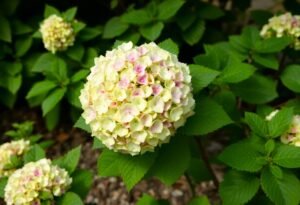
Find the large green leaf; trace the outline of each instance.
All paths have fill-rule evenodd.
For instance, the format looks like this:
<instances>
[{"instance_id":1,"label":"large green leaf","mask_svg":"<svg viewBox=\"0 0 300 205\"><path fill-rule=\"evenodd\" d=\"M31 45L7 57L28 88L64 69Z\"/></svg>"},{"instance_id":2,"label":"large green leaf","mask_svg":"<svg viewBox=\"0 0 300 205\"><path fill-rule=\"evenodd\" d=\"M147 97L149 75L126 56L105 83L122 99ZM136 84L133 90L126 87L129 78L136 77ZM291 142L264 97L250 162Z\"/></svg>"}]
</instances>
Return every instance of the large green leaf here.
<instances>
[{"instance_id":1,"label":"large green leaf","mask_svg":"<svg viewBox=\"0 0 300 205\"><path fill-rule=\"evenodd\" d=\"M77 194L83 199L86 197L90 189L93 182L93 174L91 171L87 170L76 170L72 175L72 179L73 179L70 191L71 191Z\"/></svg>"},{"instance_id":2,"label":"large green leaf","mask_svg":"<svg viewBox=\"0 0 300 205\"><path fill-rule=\"evenodd\" d=\"M32 87L26 96L27 99L43 94L48 92L57 86L57 84L52 81L47 80L43 80L45 81L36 82Z\"/></svg>"},{"instance_id":3,"label":"large green leaf","mask_svg":"<svg viewBox=\"0 0 300 205\"><path fill-rule=\"evenodd\" d=\"M186 135L205 135L231 123L232 123L232 121L228 115L224 110L222 107L213 100L208 98L200 98L196 105L195 112L193 116L188 119L184 127L180 129L179 133L182 133Z\"/></svg>"},{"instance_id":4,"label":"large green leaf","mask_svg":"<svg viewBox=\"0 0 300 205\"><path fill-rule=\"evenodd\" d=\"M4 194L5 194L4 190L7 183L8 179L7 177L1 177L0 180L0 198L4 198Z\"/></svg>"},{"instance_id":5,"label":"large green leaf","mask_svg":"<svg viewBox=\"0 0 300 205\"><path fill-rule=\"evenodd\" d=\"M202 37L204 33L205 29L205 22L202 20L198 20L194 22L188 29L184 31L182 35L183 35L183 39L190 45L194 45L199 42L199 41Z\"/></svg>"},{"instance_id":6,"label":"large green leaf","mask_svg":"<svg viewBox=\"0 0 300 205\"><path fill-rule=\"evenodd\" d=\"M32 37L30 36L26 36L28 37L23 37L16 40L15 45L16 52L16 56L21 57L27 53L27 52L30 48L32 44Z\"/></svg>"},{"instance_id":7,"label":"large green leaf","mask_svg":"<svg viewBox=\"0 0 300 205\"><path fill-rule=\"evenodd\" d=\"M44 18L46 18L50 16L51 15L55 14L56 15L60 15L60 13L55 7L48 5L45 6L44 14Z\"/></svg>"},{"instance_id":8,"label":"large green leaf","mask_svg":"<svg viewBox=\"0 0 300 205\"><path fill-rule=\"evenodd\" d=\"M162 146L158 154L157 159L153 165L150 172L151 175L159 179L164 183L168 185L171 185L177 181L180 176L182 176L184 172L188 169L190 158L190 152L188 143L190 138L183 136L178 135L174 137L169 144Z\"/></svg>"},{"instance_id":9,"label":"large green leaf","mask_svg":"<svg viewBox=\"0 0 300 205\"><path fill-rule=\"evenodd\" d=\"M126 23L138 25L141 25L149 23L152 21L152 17L151 16L146 9L140 9L138 10L131 10L127 12L121 16L121 20Z\"/></svg>"},{"instance_id":10,"label":"large green leaf","mask_svg":"<svg viewBox=\"0 0 300 205\"><path fill-rule=\"evenodd\" d=\"M137 201L136 205L159 205L160 203L153 197L147 194L143 194L143 196Z\"/></svg>"},{"instance_id":11,"label":"large green leaf","mask_svg":"<svg viewBox=\"0 0 300 205\"><path fill-rule=\"evenodd\" d=\"M75 170L78 164L80 158L81 150L81 146L79 146L69 151L68 153L61 157L55 160L54 159L54 164L58 165L58 166L67 170L69 174L72 174Z\"/></svg>"},{"instance_id":12,"label":"large green leaf","mask_svg":"<svg viewBox=\"0 0 300 205\"><path fill-rule=\"evenodd\" d=\"M281 80L284 85L289 89L295 92L300 93L300 80L299 82L300 76L300 66L298 65L291 65L287 67L286 67L281 75Z\"/></svg>"},{"instance_id":13,"label":"large green leaf","mask_svg":"<svg viewBox=\"0 0 300 205\"><path fill-rule=\"evenodd\" d=\"M246 122L249 126L253 132L262 137L267 137L269 133L268 126L268 125L265 119L262 118L258 115L254 113L246 112L245 115L245 120Z\"/></svg>"},{"instance_id":14,"label":"large green leaf","mask_svg":"<svg viewBox=\"0 0 300 205\"><path fill-rule=\"evenodd\" d=\"M231 145L226 148L225 149L221 154L219 158L225 163L233 168L234 168L241 171L256 172L260 170L263 166L263 163L260 158L262 157L261 153L257 150L258 149L252 145L248 140L245 140Z\"/></svg>"},{"instance_id":15,"label":"large green leaf","mask_svg":"<svg viewBox=\"0 0 300 205\"><path fill-rule=\"evenodd\" d=\"M2 40L6 42L11 42L12 36L11 34L11 30L9 22L6 18L0 15L0 40Z\"/></svg>"},{"instance_id":16,"label":"large green leaf","mask_svg":"<svg viewBox=\"0 0 300 205\"><path fill-rule=\"evenodd\" d=\"M67 21L72 21L74 18L77 12L77 7L74 7L70 8L67 10L62 14L63 18Z\"/></svg>"},{"instance_id":17,"label":"large green leaf","mask_svg":"<svg viewBox=\"0 0 300 205\"><path fill-rule=\"evenodd\" d=\"M66 88L57 88L56 90L52 91L48 97L43 101L42 106L43 116L44 116L48 113L60 102L67 90Z\"/></svg>"},{"instance_id":18,"label":"large green leaf","mask_svg":"<svg viewBox=\"0 0 300 205\"><path fill-rule=\"evenodd\" d=\"M163 49L168 51L176 55L178 55L179 51L178 45L171 39L169 38L163 41L158 44L159 46L159 47L163 48Z\"/></svg>"},{"instance_id":19,"label":"large green leaf","mask_svg":"<svg viewBox=\"0 0 300 205\"><path fill-rule=\"evenodd\" d=\"M44 158L46 157L45 151L37 144L35 144L35 145L31 147L29 151L25 153L24 158L24 162L26 163L30 162L34 162Z\"/></svg>"},{"instance_id":20,"label":"large green leaf","mask_svg":"<svg viewBox=\"0 0 300 205\"><path fill-rule=\"evenodd\" d=\"M291 124L293 117L293 108L283 108L268 122L269 131L269 135L272 137L276 137L280 136L286 132L287 132Z\"/></svg>"},{"instance_id":21,"label":"large green leaf","mask_svg":"<svg viewBox=\"0 0 300 205\"><path fill-rule=\"evenodd\" d=\"M164 0L163 2L158 5L158 14L157 18L160 20L166 20L174 16L177 12L183 5L186 2L182 0Z\"/></svg>"},{"instance_id":22,"label":"large green leaf","mask_svg":"<svg viewBox=\"0 0 300 205\"><path fill-rule=\"evenodd\" d=\"M234 57L231 57L228 62L226 66L220 75L219 74L218 81L220 81L226 83L237 83L247 79L255 72L256 68L253 66L249 64L245 63L243 63Z\"/></svg>"},{"instance_id":23,"label":"large green leaf","mask_svg":"<svg viewBox=\"0 0 300 205\"><path fill-rule=\"evenodd\" d=\"M234 93L245 101L249 103L256 104L261 104L269 102L275 99L278 95L276 88L277 83L271 79L261 75L257 74L255 74L248 79L237 84L231 85L231 87Z\"/></svg>"},{"instance_id":24,"label":"large green leaf","mask_svg":"<svg viewBox=\"0 0 300 205\"><path fill-rule=\"evenodd\" d=\"M157 39L160 35L164 27L164 24L161 22L154 22L156 23L152 23L142 26L139 30L142 36L151 41L153 41Z\"/></svg>"},{"instance_id":25,"label":"large green leaf","mask_svg":"<svg viewBox=\"0 0 300 205\"><path fill-rule=\"evenodd\" d=\"M79 128L86 131L86 132L91 133L91 129L89 125L86 124L84 118L81 116L77 121L74 126L75 127Z\"/></svg>"},{"instance_id":26,"label":"large green leaf","mask_svg":"<svg viewBox=\"0 0 300 205\"><path fill-rule=\"evenodd\" d=\"M113 17L105 24L103 34L103 38L108 39L110 39L118 36L125 32L128 29L129 25L121 21L120 17Z\"/></svg>"},{"instance_id":27,"label":"large green leaf","mask_svg":"<svg viewBox=\"0 0 300 205\"><path fill-rule=\"evenodd\" d=\"M253 60L257 63L267 68L272 68L270 69L278 70L279 66L279 62L276 56L272 54L260 54L254 53L252 56Z\"/></svg>"},{"instance_id":28,"label":"large green leaf","mask_svg":"<svg viewBox=\"0 0 300 205\"><path fill-rule=\"evenodd\" d=\"M45 115L45 120L46 126L49 131L51 131L58 125L60 118L60 113L61 107L59 102L58 104L56 104L54 108Z\"/></svg>"},{"instance_id":29,"label":"large green leaf","mask_svg":"<svg viewBox=\"0 0 300 205\"><path fill-rule=\"evenodd\" d=\"M200 91L202 89L210 84L210 83L221 73L217 71L200 65L192 64L193 65L189 65L190 71L192 78L193 92L196 93Z\"/></svg>"},{"instance_id":30,"label":"large green leaf","mask_svg":"<svg viewBox=\"0 0 300 205\"><path fill-rule=\"evenodd\" d=\"M207 197L205 196L198 196L194 198L187 204L190 205L210 205L210 203Z\"/></svg>"},{"instance_id":31,"label":"large green leaf","mask_svg":"<svg viewBox=\"0 0 300 205\"><path fill-rule=\"evenodd\" d=\"M273 157L273 161L277 164L283 167L288 168L299 168L300 166L300 148L294 146L281 144L276 150L274 155Z\"/></svg>"},{"instance_id":32,"label":"large green leaf","mask_svg":"<svg viewBox=\"0 0 300 205\"><path fill-rule=\"evenodd\" d=\"M58 205L84 205L84 204L80 197L76 194L72 192L68 192L63 195L63 196L58 199L57 204Z\"/></svg>"},{"instance_id":33,"label":"large green leaf","mask_svg":"<svg viewBox=\"0 0 300 205\"><path fill-rule=\"evenodd\" d=\"M250 199L252 199L258 190L260 185L260 181L259 180L255 175L247 173L232 170L228 172L227 172L224 177L224 181L221 183L219 192L222 200L222 204L225 205L233 205L243 204L247 203Z\"/></svg>"},{"instance_id":34,"label":"large green leaf","mask_svg":"<svg viewBox=\"0 0 300 205\"><path fill-rule=\"evenodd\" d=\"M271 172L269 168L265 168L262 173L261 178L261 182L262 188L263 190L270 199L277 205L298 205L300 201L300 196L298 192L299 192L300 188L300 183L297 177L291 173L287 171L283 171L283 175L281 179L274 176Z\"/></svg>"},{"instance_id":35,"label":"large green leaf","mask_svg":"<svg viewBox=\"0 0 300 205\"><path fill-rule=\"evenodd\" d=\"M141 155L136 156L132 156L125 154L120 154L109 150L103 151L98 160L98 171L101 176L121 176L128 190L132 189L134 185L140 181L148 171L154 162L156 157L156 153L148 153Z\"/></svg>"},{"instance_id":36,"label":"large green leaf","mask_svg":"<svg viewBox=\"0 0 300 205\"><path fill-rule=\"evenodd\" d=\"M273 53L281 51L291 43L291 39L288 37L283 37L279 38L275 37L270 37L272 38L264 39L266 40L257 41L254 47L254 50L259 53Z\"/></svg>"}]
</instances>

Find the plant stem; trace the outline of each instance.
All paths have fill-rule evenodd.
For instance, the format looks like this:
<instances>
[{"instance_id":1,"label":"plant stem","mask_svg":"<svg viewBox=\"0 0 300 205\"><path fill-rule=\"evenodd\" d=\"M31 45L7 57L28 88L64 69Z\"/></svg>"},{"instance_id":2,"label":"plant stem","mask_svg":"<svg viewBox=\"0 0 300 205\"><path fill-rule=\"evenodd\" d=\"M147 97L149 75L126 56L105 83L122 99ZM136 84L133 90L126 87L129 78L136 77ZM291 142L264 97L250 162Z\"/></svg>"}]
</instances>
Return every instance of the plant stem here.
<instances>
[{"instance_id":1,"label":"plant stem","mask_svg":"<svg viewBox=\"0 0 300 205\"><path fill-rule=\"evenodd\" d=\"M204 147L200 137L196 137L196 139L200 153L201 153L201 157L203 160L205 164L205 165L210 173L211 173L213 179L212 179L214 184L217 190L219 187L219 182L217 177L209 161L209 159L206 151Z\"/></svg>"},{"instance_id":2,"label":"plant stem","mask_svg":"<svg viewBox=\"0 0 300 205\"><path fill-rule=\"evenodd\" d=\"M184 174L186 178L189 185L191 191L192 197L193 198L196 196L194 183L193 182L189 175L187 175L189 174L185 172L185 174Z\"/></svg>"}]
</instances>

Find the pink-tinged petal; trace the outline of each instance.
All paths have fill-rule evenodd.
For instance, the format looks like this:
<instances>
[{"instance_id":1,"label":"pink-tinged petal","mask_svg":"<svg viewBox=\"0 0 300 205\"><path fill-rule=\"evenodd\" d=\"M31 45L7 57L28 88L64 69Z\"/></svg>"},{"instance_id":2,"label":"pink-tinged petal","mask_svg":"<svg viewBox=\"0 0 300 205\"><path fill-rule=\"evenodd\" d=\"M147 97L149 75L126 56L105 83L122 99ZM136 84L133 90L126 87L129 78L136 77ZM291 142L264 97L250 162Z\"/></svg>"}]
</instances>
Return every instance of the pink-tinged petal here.
<instances>
[{"instance_id":1,"label":"pink-tinged petal","mask_svg":"<svg viewBox=\"0 0 300 205\"><path fill-rule=\"evenodd\" d=\"M149 58L151 58L152 62L155 62L153 63L158 62L162 60L160 56L158 55L153 55Z\"/></svg>"},{"instance_id":2,"label":"pink-tinged petal","mask_svg":"<svg viewBox=\"0 0 300 205\"><path fill-rule=\"evenodd\" d=\"M123 59L122 60L120 59L118 60L114 63L113 68L117 71L123 70L121 69L124 68L125 64L125 63Z\"/></svg>"},{"instance_id":3,"label":"pink-tinged petal","mask_svg":"<svg viewBox=\"0 0 300 205\"><path fill-rule=\"evenodd\" d=\"M148 76L146 73L145 75L139 76L138 75L137 81L139 84L144 85L148 84Z\"/></svg>"},{"instance_id":4,"label":"pink-tinged petal","mask_svg":"<svg viewBox=\"0 0 300 205\"><path fill-rule=\"evenodd\" d=\"M180 103L180 99L182 95L182 94L181 90L177 87L176 87L172 88L172 89L171 93L173 102L178 103Z\"/></svg>"},{"instance_id":5,"label":"pink-tinged petal","mask_svg":"<svg viewBox=\"0 0 300 205\"><path fill-rule=\"evenodd\" d=\"M145 71L146 67L142 65L138 64L134 66L134 71L139 75L144 75L145 73Z\"/></svg>"},{"instance_id":6,"label":"pink-tinged petal","mask_svg":"<svg viewBox=\"0 0 300 205\"><path fill-rule=\"evenodd\" d=\"M152 125L152 116L148 114L147 114L143 116L142 115L141 122L142 122L144 126L149 127Z\"/></svg>"},{"instance_id":7,"label":"pink-tinged petal","mask_svg":"<svg viewBox=\"0 0 300 205\"><path fill-rule=\"evenodd\" d=\"M137 88L132 92L132 96L135 97L144 97L144 93L142 89L141 88Z\"/></svg>"},{"instance_id":8,"label":"pink-tinged petal","mask_svg":"<svg viewBox=\"0 0 300 205\"><path fill-rule=\"evenodd\" d=\"M153 133L161 133L163 129L163 124L160 120L156 120L156 122L155 120L152 126L151 125L150 131Z\"/></svg>"},{"instance_id":9,"label":"pink-tinged petal","mask_svg":"<svg viewBox=\"0 0 300 205\"><path fill-rule=\"evenodd\" d=\"M137 49L140 55L145 55L148 51L148 49L142 46L138 47Z\"/></svg>"},{"instance_id":10,"label":"pink-tinged petal","mask_svg":"<svg viewBox=\"0 0 300 205\"><path fill-rule=\"evenodd\" d=\"M133 51L129 53L127 57L127 60L132 63L133 63L138 59L139 55L137 52Z\"/></svg>"},{"instance_id":11,"label":"pink-tinged petal","mask_svg":"<svg viewBox=\"0 0 300 205\"><path fill-rule=\"evenodd\" d=\"M153 85L152 88L153 95L158 95L162 92L163 88L161 85L157 84L155 85Z\"/></svg>"},{"instance_id":12,"label":"pink-tinged petal","mask_svg":"<svg viewBox=\"0 0 300 205\"><path fill-rule=\"evenodd\" d=\"M122 78L119 82L119 87L121 88L125 88L123 89L128 88L130 81L126 78Z\"/></svg>"}]
</instances>

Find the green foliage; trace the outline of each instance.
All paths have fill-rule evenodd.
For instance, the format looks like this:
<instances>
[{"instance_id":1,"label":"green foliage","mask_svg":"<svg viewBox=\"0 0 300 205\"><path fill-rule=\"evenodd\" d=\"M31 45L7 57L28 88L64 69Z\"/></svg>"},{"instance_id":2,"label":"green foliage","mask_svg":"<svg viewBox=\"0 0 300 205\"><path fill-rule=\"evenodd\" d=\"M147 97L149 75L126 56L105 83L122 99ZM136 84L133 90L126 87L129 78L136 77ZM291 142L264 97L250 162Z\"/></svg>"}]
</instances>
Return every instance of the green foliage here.
<instances>
[{"instance_id":1,"label":"green foliage","mask_svg":"<svg viewBox=\"0 0 300 205\"><path fill-rule=\"evenodd\" d=\"M81 150L81 146L79 146L71 150L66 154L63 156L55 160L53 163L57 165L62 168L66 169L70 175L71 174L75 171L75 170L79 161L80 157Z\"/></svg>"},{"instance_id":2,"label":"green foliage","mask_svg":"<svg viewBox=\"0 0 300 205\"><path fill-rule=\"evenodd\" d=\"M35 145L31 147L31 149L27 152L25 154L23 158L25 163L38 161L39 160L45 158L46 155L44 150L37 144L35 144Z\"/></svg>"},{"instance_id":3,"label":"green foliage","mask_svg":"<svg viewBox=\"0 0 300 205\"><path fill-rule=\"evenodd\" d=\"M69 192L65 193L62 197L61 196L57 202L58 205L74 205L74 204L78 205L82 205L84 204L80 197L76 194L72 192Z\"/></svg>"}]
</instances>

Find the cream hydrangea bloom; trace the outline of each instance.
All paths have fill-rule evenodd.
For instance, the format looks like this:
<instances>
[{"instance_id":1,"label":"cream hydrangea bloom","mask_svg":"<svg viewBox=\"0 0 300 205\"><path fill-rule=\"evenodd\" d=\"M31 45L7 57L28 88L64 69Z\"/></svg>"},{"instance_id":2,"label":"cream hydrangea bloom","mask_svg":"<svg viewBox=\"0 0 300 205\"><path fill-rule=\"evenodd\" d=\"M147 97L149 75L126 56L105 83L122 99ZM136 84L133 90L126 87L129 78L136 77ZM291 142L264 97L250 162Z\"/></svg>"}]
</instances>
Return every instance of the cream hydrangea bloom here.
<instances>
[{"instance_id":1,"label":"cream hydrangea bloom","mask_svg":"<svg viewBox=\"0 0 300 205\"><path fill-rule=\"evenodd\" d=\"M290 144L295 146L300 147L300 115L294 115L289 129L286 133L281 136L281 142L285 144ZM280 110L276 110L272 112L265 118L270 121L278 112Z\"/></svg>"},{"instance_id":2,"label":"cream hydrangea bloom","mask_svg":"<svg viewBox=\"0 0 300 205\"><path fill-rule=\"evenodd\" d=\"M53 196L62 196L69 187L72 182L72 178L70 178L66 170L62 169L55 165L52 165L50 160L46 159L42 159L36 162L31 162L27 164L22 168L15 171L9 178L7 184L5 188L5 196L4 198L7 205L39 205L40 203L39 195L43 192L45 192Z\"/></svg>"},{"instance_id":3,"label":"cream hydrangea bloom","mask_svg":"<svg viewBox=\"0 0 300 205\"><path fill-rule=\"evenodd\" d=\"M5 167L11 163L11 157L15 156L18 157L22 156L25 152L29 150L30 144L30 142L26 140L22 139L20 140L14 141L5 143L0 146L0 177L7 176L8 176L14 172L16 170L12 169L6 169Z\"/></svg>"},{"instance_id":4,"label":"cream hydrangea bloom","mask_svg":"<svg viewBox=\"0 0 300 205\"><path fill-rule=\"evenodd\" d=\"M155 147L169 141L170 137L174 134L176 129L184 124L187 118L192 115L195 102L192 95L191 78L188 66L179 62L176 56L160 48L154 43L144 44L138 47L134 47L130 41L129 43L124 43L115 49L107 52L105 56L101 56L95 59L95 65L91 68L91 72L84 87L81 92L80 99L84 111L83 116L86 122L91 127L92 135L98 138L110 149L124 153L135 155L149 151L153 151Z\"/></svg>"},{"instance_id":5,"label":"cream hydrangea bloom","mask_svg":"<svg viewBox=\"0 0 300 205\"><path fill-rule=\"evenodd\" d=\"M296 51L300 49L300 38L299 40L300 34L300 16L298 15L294 15L294 16L290 13L286 13L278 16L275 16L269 19L269 23L263 26L262 30L261 30L260 34L263 38L278 37L288 36L293 38L293 42L292 47L294 47Z\"/></svg>"},{"instance_id":6,"label":"cream hydrangea bloom","mask_svg":"<svg viewBox=\"0 0 300 205\"><path fill-rule=\"evenodd\" d=\"M64 20L63 18L56 15L52 15L43 21L40 27L40 32L41 32L44 45L45 48L53 53L56 53L56 51L62 51L67 49L68 47L73 45L74 43L75 38L75 34L71 24L65 21Z\"/></svg>"}]
</instances>

